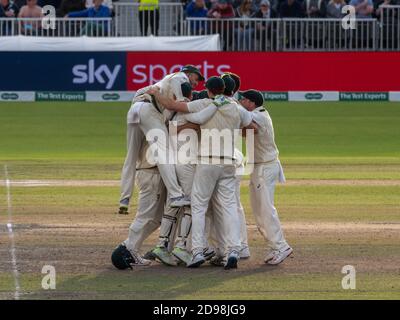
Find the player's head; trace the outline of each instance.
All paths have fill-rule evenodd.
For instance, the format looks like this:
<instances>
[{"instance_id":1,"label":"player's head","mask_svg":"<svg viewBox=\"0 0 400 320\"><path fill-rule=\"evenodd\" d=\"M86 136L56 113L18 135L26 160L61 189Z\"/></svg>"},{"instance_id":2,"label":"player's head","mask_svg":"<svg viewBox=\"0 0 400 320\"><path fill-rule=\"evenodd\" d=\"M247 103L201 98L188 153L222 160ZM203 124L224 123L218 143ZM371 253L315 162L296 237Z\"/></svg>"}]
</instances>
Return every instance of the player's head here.
<instances>
[{"instance_id":1,"label":"player's head","mask_svg":"<svg viewBox=\"0 0 400 320\"><path fill-rule=\"evenodd\" d=\"M221 9L226 9L228 6L228 0L218 0L217 3L218 7Z\"/></svg>"},{"instance_id":2,"label":"player's head","mask_svg":"<svg viewBox=\"0 0 400 320\"><path fill-rule=\"evenodd\" d=\"M212 98L216 96L216 95L223 94L225 89L225 84L222 78L214 76L212 77L210 77L206 82L205 86L207 90L208 94L209 97Z\"/></svg>"},{"instance_id":3,"label":"player's head","mask_svg":"<svg viewBox=\"0 0 400 320\"><path fill-rule=\"evenodd\" d=\"M222 75L221 78L223 79L225 86L224 95L229 96L233 96L234 92L235 85L235 81L228 75Z\"/></svg>"},{"instance_id":4,"label":"player's head","mask_svg":"<svg viewBox=\"0 0 400 320\"><path fill-rule=\"evenodd\" d=\"M206 89L207 90L203 90L199 92L200 91L194 91L192 92L193 96L193 99L191 100L197 100L201 99L210 98L208 94L208 90Z\"/></svg>"},{"instance_id":5,"label":"player's head","mask_svg":"<svg viewBox=\"0 0 400 320\"><path fill-rule=\"evenodd\" d=\"M184 65L186 66L182 67L181 72L182 72L186 73L189 79L189 81L192 87L193 88L197 87L199 81L204 81L204 77L203 76L199 69L193 65Z\"/></svg>"},{"instance_id":6,"label":"player's head","mask_svg":"<svg viewBox=\"0 0 400 320\"><path fill-rule=\"evenodd\" d=\"M241 105L247 109L247 110L251 111L258 107L263 106L264 102L264 100L263 96L260 92L256 90L250 89L251 90L244 91L239 93L241 97L239 101L240 101Z\"/></svg>"},{"instance_id":7,"label":"player's head","mask_svg":"<svg viewBox=\"0 0 400 320\"><path fill-rule=\"evenodd\" d=\"M233 89L233 93L236 93L240 88L241 83L240 76L234 73L230 72L225 72L221 77L229 76L230 77L234 80L235 84L235 88Z\"/></svg>"},{"instance_id":8,"label":"player's head","mask_svg":"<svg viewBox=\"0 0 400 320\"><path fill-rule=\"evenodd\" d=\"M184 82L186 83L181 84L181 88L182 94L183 96L191 101L193 98L192 91L192 87L190 83L188 82Z\"/></svg>"}]
</instances>

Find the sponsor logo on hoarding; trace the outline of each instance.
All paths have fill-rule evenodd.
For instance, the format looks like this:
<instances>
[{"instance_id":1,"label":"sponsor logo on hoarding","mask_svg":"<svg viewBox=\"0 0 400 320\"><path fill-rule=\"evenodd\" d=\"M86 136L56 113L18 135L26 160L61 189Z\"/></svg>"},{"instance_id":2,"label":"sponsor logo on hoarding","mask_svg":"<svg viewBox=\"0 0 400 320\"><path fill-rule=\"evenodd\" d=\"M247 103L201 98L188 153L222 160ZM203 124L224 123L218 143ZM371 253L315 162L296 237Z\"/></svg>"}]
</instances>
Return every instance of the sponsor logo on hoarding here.
<instances>
[{"instance_id":1,"label":"sponsor logo on hoarding","mask_svg":"<svg viewBox=\"0 0 400 320\"><path fill-rule=\"evenodd\" d=\"M387 92L340 92L339 99L342 101L388 101L389 99L389 93Z\"/></svg>"},{"instance_id":2,"label":"sponsor logo on hoarding","mask_svg":"<svg viewBox=\"0 0 400 320\"><path fill-rule=\"evenodd\" d=\"M38 91L40 92L36 92L36 101L86 101L86 97L85 92L46 92Z\"/></svg>"},{"instance_id":3,"label":"sponsor logo on hoarding","mask_svg":"<svg viewBox=\"0 0 400 320\"><path fill-rule=\"evenodd\" d=\"M102 99L106 101L109 100L118 100L120 99L120 95L117 93L106 93L102 95Z\"/></svg>"},{"instance_id":4,"label":"sponsor logo on hoarding","mask_svg":"<svg viewBox=\"0 0 400 320\"><path fill-rule=\"evenodd\" d=\"M176 64L169 66L165 64L136 64L131 68L132 72L132 83L139 84L153 84L161 80L168 74L172 73L179 72L183 65L184 64ZM214 73L221 74L230 70L232 68L227 64L217 65L211 64L206 60L201 64L196 65L200 70L206 79L209 77L209 73L216 74Z\"/></svg>"},{"instance_id":5,"label":"sponsor logo on hoarding","mask_svg":"<svg viewBox=\"0 0 400 320\"><path fill-rule=\"evenodd\" d=\"M134 92L128 91L86 91L86 101L95 102L103 102L124 101L132 101L133 95L134 97Z\"/></svg>"},{"instance_id":6,"label":"sponsor logo on hoarding","mask_svg":"<svg viewBox=\"0 0 400 320\"><path fill-rule=\"evenodd\" d=\"M110 69L108 65L104 64L97 66L96 65L95 59L89 59L87 64L82 64L76 65L72 67L72 72L74 76L72 82L75 84L91 84L95 83L106 84L106 89L111 89L113 86L121 68L121 64L116 65Z\"/></svg>"},{"instance_id":7,"label":"sponsor logo on hoarding","mask_svg":"<svg viewBox=\"0 0 400 320\"><path fill-rule=\"evenodd\" d=\"M305 95L305 99L308 100L321 100L323 98L323 94L321 93L306 93Z\"/></svg>"},{"instance_id":8,"label":"sponsor logo on hoarding","mask_svg":"<svg viewBox=\"0 0 400 320\"><path fill-rule=\"evenodd\" d=\"M264 98L267 101L288 101L288 92L263 92Z\"/></svg>"},{"instance_id":9,"label":"sponsor logo on hoarding","mask_svg":"<svg viewBox=\"0 0 400 320\"><path fill-rule=\"evenodd\" d=\"M241 74L239 68L233 69L232 62L229 62L225 59L213 54L210 55L199 52L189 53L185 52L167 53L160 53L150 52L145 54L134 52L129 52L127 56L127 89L133 91L137 90L145 86L156 83L164 78L168 74L179 72L184 65L188 64L192 64L198 67L206 79L211 76L223 74L224 72L231 71ZM201 84L197 89L202 89L205 87Z\"/></svg>"},{"instance_id":10,"label":"sponsor logo on hoarding","mask_svg":"<svg viewBox=\"0 0 400 320\"><path fill-rule=\"evenodd\" d=\"M17 93L2 93L0 96L2 100L18 100L19 96Z\"/></svg>"}]
</instances>

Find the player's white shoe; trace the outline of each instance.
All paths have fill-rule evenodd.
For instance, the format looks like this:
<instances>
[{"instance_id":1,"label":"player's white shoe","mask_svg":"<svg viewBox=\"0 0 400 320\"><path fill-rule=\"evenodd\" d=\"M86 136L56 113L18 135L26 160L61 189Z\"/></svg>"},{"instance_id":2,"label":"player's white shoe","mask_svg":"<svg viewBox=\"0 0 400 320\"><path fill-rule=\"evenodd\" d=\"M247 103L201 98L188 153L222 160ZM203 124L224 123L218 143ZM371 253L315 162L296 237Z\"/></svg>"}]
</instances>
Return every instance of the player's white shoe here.
<instances>
[{"instance_id":1,"label":"player's white shoe","mask_svg":"<svg viewBox=\"0 0 400 320\"><path fill-rule=\"evenodd\" d=\"M281 251L277 251L272 259L267 262L267 264L273 265L277 265L281 263L282 262L293 253L293 249L290 247L289 247L285 250Z\"/></svg>"},{"instance_id":2,"label":"player's white shoe","mask_svg":"<svg viewBox=\"0 0 400 320\"><path fill-rule=\"evenodd\" d=\"M209 247L208 247L203 250L203 255L206 261L208 261L213 257L217 254L216 253L214 249L215 248Z\"/></svg>"},{"instance_id":3,"label":"player's white shoe","mask_svg":"<svg viewBox=\"0 0 400 320\"><path fill-rule=\"evenodd\" d=\"M147 266L151 264L151 261L143 258L138 251L129 250L131 254L134 259L134 262L130 264L132 265L130 266Z\"/></svg>"},{"instance_id":4,"label":"player's white shoe","mask_svg":"<svg viewBox=\"0 0 400 320\"><path fill-rule=\"evenodd\" d=\"M189 268L196 268L203 264L206 261L204 257L203 253L199 252L201 253L198 253L194 254L192 260L190 262L187 266Z\"/></svg>"},{"instance_id":5,"label":"player's white shoe","mask_svg":"<svg viewBox=\"0 0 400 320\"><path fill-rule=\"evenodd\" d=\"M170 206L173 208L183 207L186 206L190 206L190 204L191 202L189 197L185 196L181 196L179 197L172 198L170 199L171 201Z\"/></svg>"},{"instance_id":6,"label":"player's white shoe","mask_svg":"<svg viewBox=\"0 0 400 320\"><path fill-rule=\"evenodd\" d=\"M245 247L242 247L239 253L240 260L241 259L246 259L250 258L250 251L248 246L243 246Z\"/></svg>"},{"instance_id":7,"label":"player's white shoe","mask_svg":"<svg viewBox=\"0 0 400 320\"><path fill-rule=\"evenodd\" d=\"M267 263L272 260L279 251L277 250L270 250L268 251L267 252L267 253L264 259L265 263Z\"/></svg>"}]
</instances>

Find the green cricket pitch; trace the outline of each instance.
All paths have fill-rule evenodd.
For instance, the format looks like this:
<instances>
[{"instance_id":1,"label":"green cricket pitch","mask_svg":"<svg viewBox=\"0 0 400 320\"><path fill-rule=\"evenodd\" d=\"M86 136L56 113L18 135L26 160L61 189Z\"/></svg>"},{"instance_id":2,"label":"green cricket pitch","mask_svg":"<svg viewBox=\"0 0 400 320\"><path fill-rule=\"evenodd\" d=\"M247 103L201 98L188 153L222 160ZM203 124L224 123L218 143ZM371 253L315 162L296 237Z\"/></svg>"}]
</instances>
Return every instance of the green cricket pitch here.
<instances>
[{"instance_id":1,"label":"green cricket pitch","mask_svg":"<svg viewBox=\"0 0 400 320\"><path fill-rule=\"evenodd\" d=\"M241 192L247 219L251 259L240 261L238 270L225 270L207 265L195 270L179 267L166 267L155 262L152 266L123 271L116 270L111 264L110 255L115 246L125 239L134 215L116 216L119 192L118 182L125 154L125 122L130 103L37 103L0 103L0 299L14 299L17 291L20 299L400 299L400 107L397 103L314 102L310 103L278 102L266 105L274 122L276 138L287 180L286 184L277 186L275 201L287 240L294 249L294 255L275 268L264 263L265 244L255 225L249 202L248 181L244 179ZM41 269L46 265L54 266L56 271L56 290L43 290ZM342 268L347 265L355 266L356 274L356 290L342 289ZM144 243L143 252L151 248L157 241L157 231ZM11 220L13 228L15 256L13 261L10 229L6 226ZM135 212L136 201L130 211Z\"/></svg>"}]
</instances>

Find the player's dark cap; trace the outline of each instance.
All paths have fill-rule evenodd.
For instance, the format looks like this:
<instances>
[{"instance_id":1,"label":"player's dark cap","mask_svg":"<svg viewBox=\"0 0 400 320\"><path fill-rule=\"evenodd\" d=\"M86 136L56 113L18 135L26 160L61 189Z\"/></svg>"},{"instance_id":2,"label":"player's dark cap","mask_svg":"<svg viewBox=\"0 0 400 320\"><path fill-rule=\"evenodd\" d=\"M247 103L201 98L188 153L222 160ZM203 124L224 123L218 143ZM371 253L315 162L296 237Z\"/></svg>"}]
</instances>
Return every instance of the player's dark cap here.
<instances>
[{"instance_id":1,"label":"player's dark cap","mask_svg":"<svg viewBox=\"0 0 400 320\"><path fill-rule=\"evenodd\" d=\"M225 88L225 84L223 79L219 77L214 76L212 77L211 77L206 81L205 86L207 89L215 95L224 93Z\"/></svg>"},{"instance_id":2,"label":"player's dark cap","mask_svg":"<svg viewBox=\"0 0 400 320\"><path fill-rule=\"evenodd\" d=\"M244 97L255 103L256 106L258 107L263 105L264 104L264 100L263 96L260 92L256 90L250 89L251 90L244 91L240 91L239 94Z\"/></svg>"},{"instance_id":3,"label":"player's dark cap","mask_svg":"<svg viewBox=\"0 0 400 320\"><path fill-rule=\"evenodd\" d=\"M202 99L209 98L208 93L208 91L206 90L201 90L203 91L198 92L200 91L193 91L193 99L192 99L193 101L196 100Z\"/></svg>"},{"instance_id":4,"label":"player's dark cap","mask_svg":"<svg viewBox=\"0 0 400 320\"><path fill-rule=\"evenodd\" d=\"M235 93L240 89L241 81L240 76L234 73L230 72L225 72L221 77L223 78L227 76L231 77L235 82L235 88L233 90L234 94Z\"/></svg>"},{"instance_id":5,"label":"player's dark cap","mask_svg":"<svg viewBox=\"0 0 400 320\"><path fill-rule=\"evenodd\" d=\"M187 98L190 99L192 92L192 87L190 83L189 82L185 82L181 84L181 87L182 95Z\"/></svg>"},{"instance_id":6,"label":"player's dark cap","mask_svg":"<svg viewBox=\"0 0 400 320\"><path fill-rule=\"evenodd\" d=\"M198 75L199 79L199 81L203 81L205 80L202 74L198 68L196 66L192 65L186 65L182 67L181 72L185 72L194 73Z\"/></svg>"},{"instance_id":7,"label":"player's dark cap","mask_svg":"<svg viewBox=\"0 0 400 320\"><path fill-rule=\"evenodd\" d=\"M221 78L223 79L225 86L224 95L228 96L232 96L234 94L235 82L230 76L226 75Z\"/></svg>"}]
</instances>

